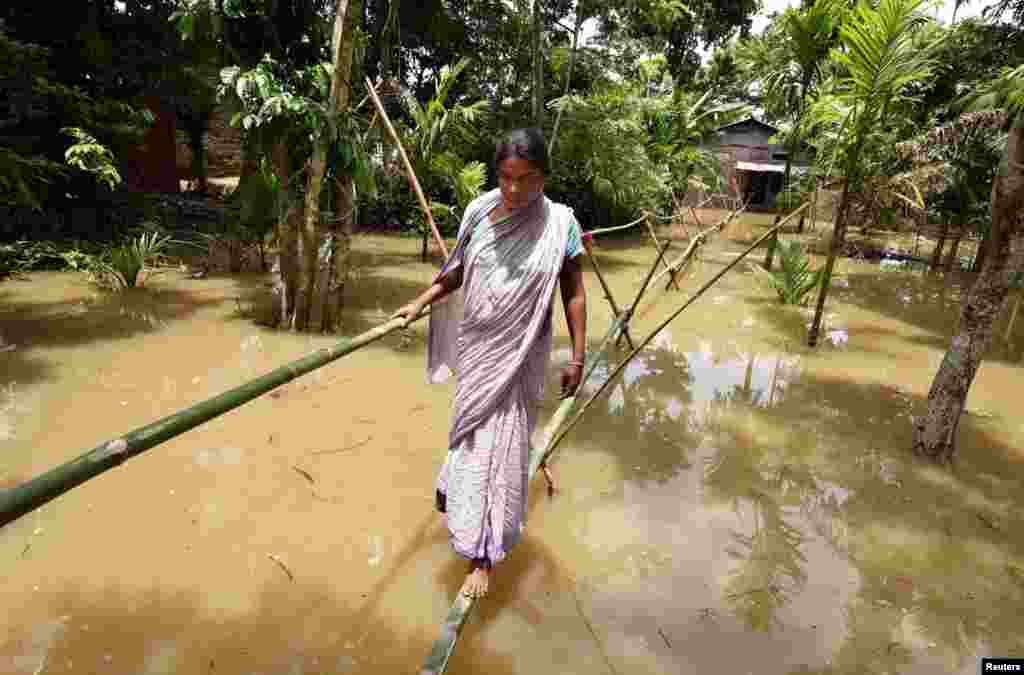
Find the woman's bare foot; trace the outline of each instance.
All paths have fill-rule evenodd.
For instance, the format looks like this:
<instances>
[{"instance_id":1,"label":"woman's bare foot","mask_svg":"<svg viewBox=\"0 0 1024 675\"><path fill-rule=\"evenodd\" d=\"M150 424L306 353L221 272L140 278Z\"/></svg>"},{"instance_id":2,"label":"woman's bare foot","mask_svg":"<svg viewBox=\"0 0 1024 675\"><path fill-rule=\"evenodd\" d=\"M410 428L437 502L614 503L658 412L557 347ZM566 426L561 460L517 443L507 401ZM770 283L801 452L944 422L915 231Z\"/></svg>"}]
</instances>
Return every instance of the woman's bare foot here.
<instances>
[{"instance_id":1,"label":"woman's bare foot","mask_svg":"<svg viewBox=\"0 0 1024 675\"><path fill-rule=\"evenodd\" d=\"M486 560L474 560L471 565L470 572L467 576L461 591L461 593L470 598L479 598L484 596L488 591L491 568L490 563Z\"/></svg>"}]
</instances>

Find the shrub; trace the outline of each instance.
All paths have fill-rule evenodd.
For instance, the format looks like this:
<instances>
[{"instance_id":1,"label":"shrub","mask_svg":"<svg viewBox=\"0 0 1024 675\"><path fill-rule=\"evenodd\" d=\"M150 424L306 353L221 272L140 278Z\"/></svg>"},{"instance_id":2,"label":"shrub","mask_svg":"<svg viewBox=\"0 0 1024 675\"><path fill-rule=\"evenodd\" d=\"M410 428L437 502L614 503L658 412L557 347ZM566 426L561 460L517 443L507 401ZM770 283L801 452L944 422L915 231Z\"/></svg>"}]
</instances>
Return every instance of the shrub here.
<instances>
[{"instance_id":1,"label":"shrub","mask_svg":"<svg viewBox=\"0 0 1024 675\"><path fill-rule=\"evenodd\" d=\"M758 273L759 277L775 290L782 304L793 305L804 305L810 292L821 283L825 268L810 270L810 258L806 255L798 242L785 243L779 240L777 248L779 256L779 267L769 272L759 265L753 265L753 269Z\"/></svg>"}]
</instances>

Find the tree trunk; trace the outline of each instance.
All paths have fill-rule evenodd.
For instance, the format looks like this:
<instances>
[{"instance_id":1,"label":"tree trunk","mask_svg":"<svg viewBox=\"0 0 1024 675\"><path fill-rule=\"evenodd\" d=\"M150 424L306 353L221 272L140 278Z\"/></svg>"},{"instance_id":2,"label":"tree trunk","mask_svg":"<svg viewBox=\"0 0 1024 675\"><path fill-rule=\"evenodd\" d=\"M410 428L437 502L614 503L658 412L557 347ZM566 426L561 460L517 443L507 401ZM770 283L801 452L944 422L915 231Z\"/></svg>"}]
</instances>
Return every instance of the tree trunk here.
<instances>
[{"instance_id":1,"label":"tree trunk","mask_svg":"<svg viewBox=\"0 0 1024 675\"><path fill-rule=\"evenodd\" d=\"M831 281L836 257L841 253L845 238L846 222L849 209L849 179L844 179L840 201L829 252L817 301L815 313L809 333L808 343L810 347L816 346L820 331L824 307Z\"/></svg>"},{"instance_id":2,"label":"tree trunk","mask_svg":"<svg viewBox=\"0 0 1024 675\"><path fill-rule=\"evenodd\" d=\"M567 71L566 80L563 96L567 96L570 90L571 80L578 47L578 41L581 30L581 26L585 16L583 9L581 0L576 9L576 13L573 37ZM553 152L559 128L563 110L559 109L556 116L548 149L548 156L551 157Z\"/></svg>"},{"instance_id":3,"label":"tree trunk","mask_svg":"<svg viewBox=\"0 0 1024 675\"><path fill-rule=\"evenodd\" d=\"M319 317L321 330L330 330L338 318L343 279L339 280L339 275L347 272L347 267L338 265L339 240L344 239L341 247L347 260L349 225L327 227L323 224L320 204L327 163L328 144L335 141L331 132L328 137L315 143L312 156L307 163L305 195L301 224L295 232L289 219L282 233L290 236L289 243L295 242L286 255L283 242L281 256L293 256L291 265L280 264L287 289L287 271L294 271L294 299L289 303L287 293L282 293L281 325L296 331L307 331ZM353 23L356 9L351 0L337 0L332 45L333 74L327 107L332 126L340 111L348 109L353 45ZM351 179L346 179L338 189L339 223L351 217Z\"/></svg>"},{"instance_id":4,"label":"tree trunk","mask_svg":"<svg viewBox=\"0 0 1024 675\"><path fill-rule=\"evenodd\" d=\"M802 83L800 105L795 123L796 129L792 132L788 144L783 179L782 194L788 194L791 175L793 157L799 146L800 140L797 133L799 130L806 103L807 90L809 86L809 78L805 78ZM769 239L764 265L766 270L771 270L777 240L777 236ZM783 216L776 204L776 214L772 225L777 225ZM802 215L798 232L803 232L803 217Z\"/></svg>"},{"instance_id":5,"label":"tree trunk","mask_svg":"<svg viewBox=\"0 0 1024 675\"><path fill-rule=\"evenodd\" d=\"M300 211L292 197L291 170L287 148L282 142L273 148L272 155L275 172L280 182L279 197L279 214L277 226L277 253L273 273L274 289L278 296L279 303L276 324L283 329L290 328L296 300L298 287L297 260Z\"/></svg>"},{"instance_id":6,"label":"tree trunk","mask_svg":"<svg viewBox=\"0 0 1024 675\"><path fill-rule=\"evenodd\" d=\"M989 244L985 250L987 262L971 288L962 308L956 333L935 377L928 395L928 408L924 417L915 423L914 452L938 462L952 462L955 455L955 436L971 385L991 340L994 325L1009 291L1011 282L1009 266L1012 244L1024 221L1024 118L1018 115L1013 123L999 173L994 180L991 196L991 225L987 239Z\"/></svg>"},{"instance_id":7,"label":"tree trunk","mask_svg":"<svg viewBox=\"0 0 1024 675\"><path fill-rule=\"evenodd\" d=\"M328 238L329 255L324 273L323 293L320 306L322 332L330 332L337 328L341 319L345 286L349 276L351 241L355 212L355 200L353 180L349 174L337 177L334 184L335 198L335 218L329 227ZM336 23L335 41L341 41L336 53L337 58L331 92L331 104L334 110L341 111L350 108L351 76L354 42L354 23L350 18L344 22L340 34ZM349 8L347 14L353 14Z\"/></svg>"},{"instance_id":8,"label":"tree trunk","mask_svg":"<svg viewBox=\"0 0 1024 675\"><path fill-rule=\"evenodd\" d=\"M533 78L532 86L533 102L533 124L538 128L543 128L544 107L543 76L543 59L541 47L542 30L543 26L541 8L541 0L533 0L532 25L532 44Z\"/></svg>"}]
</instances>

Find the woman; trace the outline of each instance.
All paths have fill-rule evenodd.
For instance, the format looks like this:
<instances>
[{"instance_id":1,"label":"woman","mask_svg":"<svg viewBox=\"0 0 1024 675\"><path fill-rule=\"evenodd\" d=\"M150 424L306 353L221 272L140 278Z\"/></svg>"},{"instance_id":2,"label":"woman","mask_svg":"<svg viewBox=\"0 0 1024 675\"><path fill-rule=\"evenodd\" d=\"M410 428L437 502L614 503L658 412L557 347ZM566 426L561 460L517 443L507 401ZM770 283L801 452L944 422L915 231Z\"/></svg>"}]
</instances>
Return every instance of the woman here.
<instances>
[{"instance_id":1,"label":"woman","mask_svg":"<svg viewBox=\"0 0 1024 675\"><path fill-rule=\"evenodd\" d=\"M437 480L437 508L446 515L454 551L472 562L462 593L474 598L486 594L493 565L503 559L519 538L525 519L530 442L545 381L551 345L553 299L556 282L560 288L573 348L571 361L561 371L561 397L573 395L580 383L585 353L586 303L579 255L583 252L580 229L569 207L549 201L543 193L547 159L544 137L537 129L518 129L507 134L496 146L495 161L499 187L477 198L465 210L456 245L430 288L393 315L409 320L433 303L429 328L428 379L432 382L444 382L453 371L457 382L447 456Z\"/></svg>"}]
</instances>

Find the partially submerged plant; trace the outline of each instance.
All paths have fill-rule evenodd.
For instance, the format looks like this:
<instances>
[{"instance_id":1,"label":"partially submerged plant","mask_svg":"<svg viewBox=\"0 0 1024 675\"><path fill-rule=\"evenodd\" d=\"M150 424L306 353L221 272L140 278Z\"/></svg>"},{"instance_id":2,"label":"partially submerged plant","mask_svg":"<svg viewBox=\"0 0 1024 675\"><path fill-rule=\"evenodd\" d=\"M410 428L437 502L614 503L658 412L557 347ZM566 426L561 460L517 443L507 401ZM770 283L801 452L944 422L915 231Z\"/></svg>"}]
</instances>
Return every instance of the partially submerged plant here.
<instances>
[{"instance_id":1,"label":"partially submerged plant","mask_svg":"<svg viewBox=\"0 0 1024 675\"><path fill-rule=\"evenodd\" d=\"M808 294L821 283L824 267L813 271L810 266L811 261L798 242L787 243L780 241L777 248L780 266L769 272L759 265L751 265L760 278L776 291L782 304L791 305L802 305L806 304Z\"/></svg>"},{"instance_id":2,"label":"partially submerged plant","mask_svg":"<svg viewBox=\"0 0 1024 675\"><path fill-rule=\"evenodd\" d=\"M148 229L136 237L98 255L89 255L75 250L73 258L65 256L66 262L72 267L84 271L91 276L93 281L102 287L114 290L121 290L142 286L147 277L154 275L166 261L166 251L173 244L178 243L169 236L154 229Z\"/></svg>"}]
</instances>

